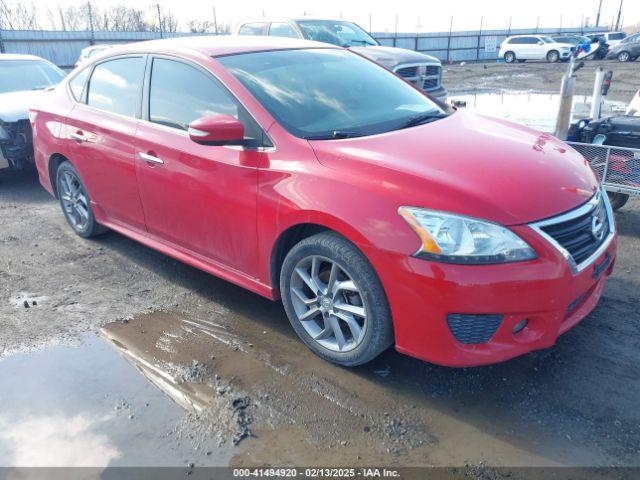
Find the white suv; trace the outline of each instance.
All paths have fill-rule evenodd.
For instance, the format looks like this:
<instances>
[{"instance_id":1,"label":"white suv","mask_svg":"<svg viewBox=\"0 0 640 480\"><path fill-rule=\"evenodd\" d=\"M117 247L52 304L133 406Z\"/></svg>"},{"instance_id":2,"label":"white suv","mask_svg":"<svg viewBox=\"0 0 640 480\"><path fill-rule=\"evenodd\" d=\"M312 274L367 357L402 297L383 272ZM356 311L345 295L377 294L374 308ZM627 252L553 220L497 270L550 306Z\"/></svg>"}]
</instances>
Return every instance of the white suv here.
<instances>
[{"instance_id":1,"label":"white suv","mask_svg":"<svg viewBox=\"0 0 640 480\"><path fill-rule=\"evenodd\" d=\"M560 60L565 61L570 59L571 53L574 48L572 44L558 43L548 36L528 35L509 36L501 45L500 48L499 57L504 59L506 63L523 62L527 60L545 60L548 62L553 63Z\"/></svg>"}]
</instances>

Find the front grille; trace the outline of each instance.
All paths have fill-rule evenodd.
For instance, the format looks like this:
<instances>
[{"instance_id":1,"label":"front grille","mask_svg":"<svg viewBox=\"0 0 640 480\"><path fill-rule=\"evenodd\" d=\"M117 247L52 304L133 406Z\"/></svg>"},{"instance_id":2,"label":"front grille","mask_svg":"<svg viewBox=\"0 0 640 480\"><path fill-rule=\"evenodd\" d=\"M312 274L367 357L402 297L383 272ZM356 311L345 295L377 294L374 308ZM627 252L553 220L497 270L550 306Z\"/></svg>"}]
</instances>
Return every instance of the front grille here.
<instances>
[{"instance_id":1,"label":"front grille","mask_svg":"<svg viewBox=\"0 0 640 480\"><path fill-rule=\"evenodd\" d=\"M429 76L440 76L440 67L438 66L427 66L426 69L426 75Z\"/></svg>"},{"instance_id":2,"label":"front grille","mask_svg":"<svg viewBox=\"0 0 640 480\"><path fill-rule=\"evenodd\" d=\"M439 80L438 78L426 78L423 84L423 89L427 90L428 89L436 88L438 86Z\"/></svg>"},{"instance_id":3,"label":"front grille","mask_svg":"<svg viewBox=\"0 0 640 480\"><path fill-rule=\"evenodd\" d=\"M409 67L404 67L397 70L396 69L396 73L400 76L404 78L410 78L417 77L418 75L418 67L416 66L413 66Z\"/></svg>"},{"instance_id":4,"label":"front grille","mask_svg":"<svg viewBox=\"0 0 640 480\"><path fill-rule=\"evenodd\" d=\"M449 314L447 317L447 323L452 334L460 343L467 344L480 344L488 342L494 334L500 325L503 319L503 315L485 314Z\"/></svg>"},{"instance_id":5,"label":"front grille","mask_svg":"<svg viewBox=\"0 0 640 480\"><path fill-rule=\"evenodd\" d=\"M592 208L583 211L583 207L576 209L579 213L557 223L547 222L540 229L552 238L569 253L577 265L581 264L597 251L607 238L611 229L603 194L599 193L593 202Z\"/></svg>"}]
</instances>

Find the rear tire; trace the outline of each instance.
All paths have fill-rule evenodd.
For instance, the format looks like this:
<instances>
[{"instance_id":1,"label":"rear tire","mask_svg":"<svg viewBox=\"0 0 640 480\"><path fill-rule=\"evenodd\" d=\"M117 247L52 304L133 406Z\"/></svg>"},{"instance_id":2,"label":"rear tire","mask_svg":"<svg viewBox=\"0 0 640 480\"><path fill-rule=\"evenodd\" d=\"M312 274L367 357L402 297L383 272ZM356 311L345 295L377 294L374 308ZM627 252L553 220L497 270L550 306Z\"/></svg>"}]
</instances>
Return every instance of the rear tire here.
<instances>
[{"instance_id":1,"label":"rear tire","mask_svg":"<svg viewBox=\"0 0 640 480\"><path fill-rule=\"evenodd\" d=\"M393 344L393 332L391 315L385 292L375 271L361 251L343 237L333 232L325 232L306 238L294 246L287 255L282 266L280 280L280 290L285 310L293 328L310 350L323 359L342 366L356 366L369 362Z\"/></svg>"},{"instance_id":2,"label":"rear tire","mask_svg":"<svg viewBox=\"0 0 640 480\"><path fill-rule=\"evenodd\" d=\"M516 56L514 52L512 51L507 51L504 55L504 59L506 63L514 63L516 60Z\"/></svg>"},{"instance_id":3,"label":"rear tire","mask_svg":"<svg viewBox=\"0 0 640 480\"><path fill-rule=\"evenodd\" d=\"M631 56L629 52L625 51L621 51L617 56L618 61L624 63L628 62L631 60Z\"/></svg>"},{"instance_id":4,"label":"rear tire","mask_svg":"<svg viewBox=\"0 0 640 480\"><path fill-rule=\"evenodd\" d=\"M91 207L91 203L89 195L77 171L70 162L66 161L60 164L56 172L56 183L58 196L62 210L67 221L76 234L84 238L90 238L101 234L107 231L107 228L97 223Z\"/></svg>"},{"instance_id":5,"label":"rear tire","mask_svg":"<svg viewBox=\"0 0 640 480\"><path fill-rule=\"evenodd\" d=\"M627 194L611 192L607 192L611 205L613 210L616 211L623 207L627 203L629 199L629 195Z\"/></svg>"},{"instance_id":6,"label":"rear tire","mask_svg":"<svg viewBox=\"0 0 640 480\"><path fill-rule=\"evenodd\" d=\"M559 59L559 52L555 50L552 50L548 52L546 56L547 62L552 63L556 63Z\"/></svg>"}]
</instances>

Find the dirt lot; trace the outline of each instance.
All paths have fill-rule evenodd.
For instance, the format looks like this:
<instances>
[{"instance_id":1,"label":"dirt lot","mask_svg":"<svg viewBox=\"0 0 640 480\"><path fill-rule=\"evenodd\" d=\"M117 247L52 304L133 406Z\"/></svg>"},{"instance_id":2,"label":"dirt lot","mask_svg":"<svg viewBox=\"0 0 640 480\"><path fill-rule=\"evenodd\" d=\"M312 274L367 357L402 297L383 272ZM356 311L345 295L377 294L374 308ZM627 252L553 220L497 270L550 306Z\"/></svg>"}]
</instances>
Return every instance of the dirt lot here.
<instances>
[{"instance_id":1,"label":"dirt lot","mask_svg":"<svg viewBox=\"0 0 640 480\"><path fill-rule=\"evenodd\" d=\"M617 266L598 307L585 321L559 339L556 347L490 367L458 370L434 366L388 351L370 365L352 369L337 368L316 358L296 339L281 306L175 261L113 232L90 242L72 234L56 204L31 175L0 173L0 385L0 465L237 465L455 465L474 478L496 478L487 466L640 466L640 330L640 201L633 200L617 214L620 242ZM472 72L486 72L481 65L447 67L445 80L451 85L497 87L503 80L477 80ZM536 74L559 84L560 65L488 65L509 73L535 68Z\"/></svg>"},{"instance_id":2,"label":"dirt lot","mask_svg":"<svg viewBox=\"0 0 640 480\"><path fill-rule=\"evenodd\" d=\"M559 93L562 75L566 72L566 63L551 64L540 62L527 62L520 64L489 63L468 64L462 65L458 64L445 66L443 70L443 82L449 91L455 93L504 90ZM585 67L577 73L577 82L576 95L590 95L593 89L594 71L601 64L605 70L613 70L613 79L607 99L629 102L633 96L640 88L640 61L625 63L609 60L605 61L585 61Z\"/></svg>"}]
</instances>

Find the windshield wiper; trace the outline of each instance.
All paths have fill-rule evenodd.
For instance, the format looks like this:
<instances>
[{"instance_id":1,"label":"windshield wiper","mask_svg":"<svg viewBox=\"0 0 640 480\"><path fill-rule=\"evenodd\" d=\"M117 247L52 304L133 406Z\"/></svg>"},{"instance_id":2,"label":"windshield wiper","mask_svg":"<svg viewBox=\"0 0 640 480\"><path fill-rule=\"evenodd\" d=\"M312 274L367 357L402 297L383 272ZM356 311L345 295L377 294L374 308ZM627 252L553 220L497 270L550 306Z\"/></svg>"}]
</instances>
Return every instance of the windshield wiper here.
<instances>
[{"instance_id":1,"label":"windshield wiper","mask_svg":"<svg viewBox=\"0 0 640 480\"><path fill-rule=\"evenodd\" d=\"M448 116L448 114L440 112L435 112L431 111L431 112L422 113L414 116L400 126L399 128L407 128L431 122L440 119L444 118Z\"/></svg>"},{"instance_id":2,"label":"windshield wiper","mask_svg":"<svg viewBox=\"0 0 640 480\"><path fill-rule=\"evenodd\" d=\"M363 135L358 133L340 130L336 130L328 134L319 135L313 136L306 136L305 139L310 140L317 140L338 139L342 139L358 137Z\"/></svg>"}]
</instances>

